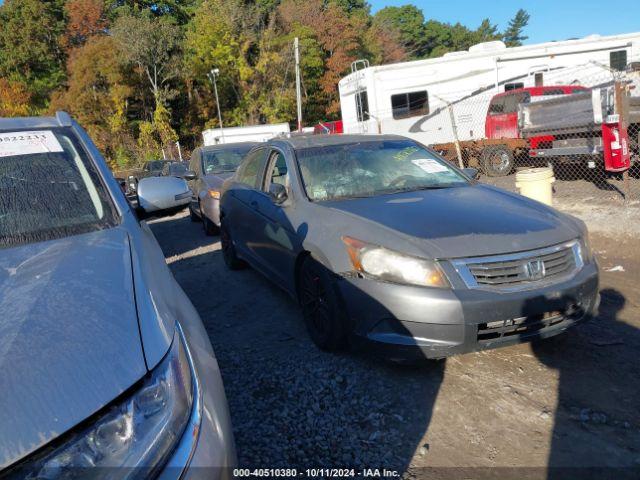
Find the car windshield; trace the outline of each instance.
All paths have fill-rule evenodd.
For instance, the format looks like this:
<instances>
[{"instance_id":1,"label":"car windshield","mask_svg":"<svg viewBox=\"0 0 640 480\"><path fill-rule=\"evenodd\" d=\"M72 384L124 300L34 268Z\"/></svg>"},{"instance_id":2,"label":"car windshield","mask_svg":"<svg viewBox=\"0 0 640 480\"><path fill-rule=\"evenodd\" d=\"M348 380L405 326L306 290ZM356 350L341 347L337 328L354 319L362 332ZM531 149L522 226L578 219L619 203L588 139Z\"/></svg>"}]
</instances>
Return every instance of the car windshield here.
<instances>
[{"instance_id":1,"label":"car windshield","mask_svg":"<svg viewBox=\"0 0 640 480\"><path fill-rule=\"evenodd\" d=\"M305 148L297 151L297 160L308 197L312 200L319 201L343 198L365 197L419 190L460 186L468 184L468 180L460 173L431 151L410 140L376 140L355 143Z\"/></svg>"},{"instance_id":2,"label":"car windshield","mask_svg":"<svg viewBox=\"0 0 640 480\"><path fill-rule=\"evenodd\" d=\"M98 173L77 141L71 129L59 128L34 131L0 131L0 247L4 247L46 240L110 227L115 224L116 214L107 192L99 180Z\"/></svg>"},{"instance_id":3,"label":"car windshield","mask_svg":"<svg viewBox=\"0 0 640 480\"><path fill-rule=\"evenodd\" d=\"M231 172L235 171L245 156L251 149L254 145L247 145L249 146L227 148L209 151L202 151L203 171L207 174L212 174L226 172Z\"/></svg>"},{"instance_id":4,"label":"car windshield","mask_svg":"<svg viewBox=\"0 0 640 480\"><path fill-rule=\"evenodd\" d=\"M180 176L184 174L187 170L187 165L184 163L174 163L169 166L169 174L175 176Z\"/></svg>"}]
</instances>

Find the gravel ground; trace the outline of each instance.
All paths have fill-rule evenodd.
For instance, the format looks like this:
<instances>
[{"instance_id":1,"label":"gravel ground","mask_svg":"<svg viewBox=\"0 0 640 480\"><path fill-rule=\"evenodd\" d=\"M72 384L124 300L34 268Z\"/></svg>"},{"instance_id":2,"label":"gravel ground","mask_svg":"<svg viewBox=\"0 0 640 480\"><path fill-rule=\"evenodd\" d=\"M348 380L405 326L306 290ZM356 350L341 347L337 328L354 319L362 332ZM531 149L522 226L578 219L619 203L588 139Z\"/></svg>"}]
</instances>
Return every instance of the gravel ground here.
<instances>
[{"instance_id":1,"label":"gravel ground","mask_svg":"<svg viewBox=\"0 0 640 480\"><path fill-rule=\"evenodd\" d=\"M307 337L297 306L286 294L251 269L231 273L224 266L217 237L205 237L200 224L192 224L184 213L151 223L174 275L199 311L217 355L225 383L235 433L240 466L261 468L284 467L382 467L399 471L407 478L461 478L462 472L449 467L474 468L465 478L477 478L483 471L486 478L547 478L547 466L640 467L640 363L637 358L640 347L640 253L638 237L610 239L596 234L592 240L602 265L603 301L599 318L573 331L563 342L523 345L411 366L398 365L361 353L330 354L319 351ZM525 467L529 470L492 470L497 467Z\"/></svg>"}]
</instances>

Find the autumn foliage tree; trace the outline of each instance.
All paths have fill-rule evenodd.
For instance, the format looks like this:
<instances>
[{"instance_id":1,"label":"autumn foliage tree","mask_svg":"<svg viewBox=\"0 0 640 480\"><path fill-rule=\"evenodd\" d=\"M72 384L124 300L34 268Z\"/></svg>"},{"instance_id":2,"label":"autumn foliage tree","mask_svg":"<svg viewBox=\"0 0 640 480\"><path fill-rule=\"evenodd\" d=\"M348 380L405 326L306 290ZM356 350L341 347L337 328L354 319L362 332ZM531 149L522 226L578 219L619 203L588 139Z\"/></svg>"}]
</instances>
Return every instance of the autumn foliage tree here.
<instances>
[{"instance_id":1,"label":"autumn foliage tree","mask_svg":"<svg viewBox=\"0 0 640 480\"><path fill-rule=\"evenodd\" d=\"M68 48L78 47L82 45L91 37L100 33L104 33L108 24L105 9L104 0L68 0L65 5L65 10L67 18L67 24L63 40L63 44Z\"/></svg>"}]
</instances>

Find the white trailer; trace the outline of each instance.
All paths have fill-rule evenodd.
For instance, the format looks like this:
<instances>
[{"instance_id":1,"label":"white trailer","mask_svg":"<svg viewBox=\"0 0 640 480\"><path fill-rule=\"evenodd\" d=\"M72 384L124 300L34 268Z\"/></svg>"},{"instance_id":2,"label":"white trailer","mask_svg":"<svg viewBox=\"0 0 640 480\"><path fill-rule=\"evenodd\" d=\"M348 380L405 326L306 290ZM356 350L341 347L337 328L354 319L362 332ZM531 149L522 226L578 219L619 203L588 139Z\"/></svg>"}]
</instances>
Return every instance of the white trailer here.
<instances>
[{"instance_id":1,"label":"white trailer","mask_svg":"<svg viewBox=\"0 0 640 480\"><path fill-rule=\"evenodd\" d=\"M580 39L508 48L501 40L471 46L468 51L448 53L438 58L370 67L367 61L354 62L351 73L339 82L341 109L345 133L390 133L406 135L426 144L450 142L456 138L460 141L484 139L485 119L490 100L497 93L518 88L545 85L582 85L587 87L602 86L613 83L616 72L624 71L633 60L640 60L640 32L610 36L593 35Z\"/></svg>"},{"instance_id":2,"label":"white trailer","mask_svg":"<svg viewBox=\"0 0 640 480\"><path fill-rule=\"evenodd\" d=\"M280 135L288 135L290 131L289 123L283 123L236 127L229 127L204 130L202 134L205 146L228 143L247 142L263 142Z\"/></svg>"}]
</instances>

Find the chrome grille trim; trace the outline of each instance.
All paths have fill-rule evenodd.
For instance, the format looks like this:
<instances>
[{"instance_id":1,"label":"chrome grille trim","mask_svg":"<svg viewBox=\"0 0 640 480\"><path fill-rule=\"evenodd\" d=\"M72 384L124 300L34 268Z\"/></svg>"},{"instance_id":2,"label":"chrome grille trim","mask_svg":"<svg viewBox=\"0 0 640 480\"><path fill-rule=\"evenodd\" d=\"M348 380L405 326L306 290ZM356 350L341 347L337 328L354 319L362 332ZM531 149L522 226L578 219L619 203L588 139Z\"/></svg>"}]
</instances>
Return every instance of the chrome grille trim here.
<instances>
[{"instance_id":1,"label":"chrome grille trim","mask_svg":"<svg viewBox=\"0 0 640 480\"><path fill-rule=\"evenodd\" d=\"M508 254L458 259L452 260L452 264L468 288L475 289L483 289L503 292L525 290L538 288L570 278L583 267L580 241L574 240L566 243L540 249ZM544 271L544 276L539 279L531 279L526 270L529 262L538 262Z\"/></svg>"}]
</instances>

